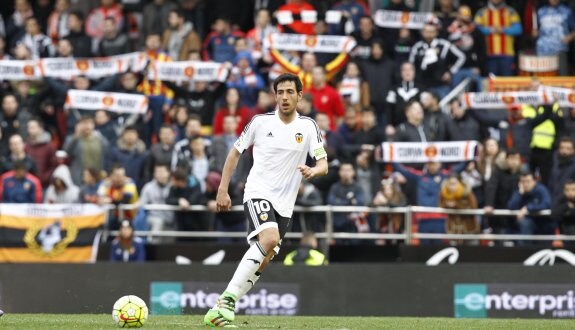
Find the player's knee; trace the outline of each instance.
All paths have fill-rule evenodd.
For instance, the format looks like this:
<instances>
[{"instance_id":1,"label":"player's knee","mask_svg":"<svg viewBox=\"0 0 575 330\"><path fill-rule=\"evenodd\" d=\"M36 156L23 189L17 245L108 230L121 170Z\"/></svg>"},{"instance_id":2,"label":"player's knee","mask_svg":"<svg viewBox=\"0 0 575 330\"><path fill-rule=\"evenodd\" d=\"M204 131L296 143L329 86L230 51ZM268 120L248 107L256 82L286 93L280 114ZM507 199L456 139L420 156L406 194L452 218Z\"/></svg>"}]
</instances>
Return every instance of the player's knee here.
<instances>
[{"instance_id":1,"label":"player's knee","mask_svg":"<svg viewBox=\"0 0 575 330\"><path fill-rule=\"evenodd\" d=\"M260 235L259 239L260 243L264 249L268 252L271 252L279 243L280 238L278 233L270 232L268 233L263 234L265 235Z\"/></svg>"}]
</instances>

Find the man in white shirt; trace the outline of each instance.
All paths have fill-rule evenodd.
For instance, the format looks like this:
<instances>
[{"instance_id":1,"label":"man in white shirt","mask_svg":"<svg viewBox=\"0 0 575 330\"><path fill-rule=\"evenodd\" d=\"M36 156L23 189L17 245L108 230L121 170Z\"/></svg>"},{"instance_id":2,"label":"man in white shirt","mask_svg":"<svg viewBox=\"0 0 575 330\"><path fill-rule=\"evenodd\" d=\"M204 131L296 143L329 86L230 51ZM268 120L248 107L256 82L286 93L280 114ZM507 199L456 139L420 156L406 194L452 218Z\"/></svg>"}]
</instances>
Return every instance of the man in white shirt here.
<instances>
[{"instance_id":1,"label":"man in white shirt","mask_svg":"<svg viewBox=\"0 0 575 330\"><path fill-rule=\"evenodd\" d=\"M231 177L242 152L252 146L254 163L247 180L244 193L244 211L249 221L249 229L248 240L250 247L240 262L224 293L219 298L216 306L209 310L204 319L205 325L221 327L231 324L235 317L235 302L248 292L259 278L261 273L273 256L278 253L280 245L289 225L302 176L307 179L327 174L328 168L327 158L319 128L313 119L299 115L296 111L297 103L303 98L302 84L298 77L292 74L282 74L273 83L278 109L273 113L256 115L245 128L227 157L224 167L216 201L218 211L226 211L232 207L228 189ZM305 163L308 154L316 160L315 166L309 168Z\"/></svg>"}]
</instances>

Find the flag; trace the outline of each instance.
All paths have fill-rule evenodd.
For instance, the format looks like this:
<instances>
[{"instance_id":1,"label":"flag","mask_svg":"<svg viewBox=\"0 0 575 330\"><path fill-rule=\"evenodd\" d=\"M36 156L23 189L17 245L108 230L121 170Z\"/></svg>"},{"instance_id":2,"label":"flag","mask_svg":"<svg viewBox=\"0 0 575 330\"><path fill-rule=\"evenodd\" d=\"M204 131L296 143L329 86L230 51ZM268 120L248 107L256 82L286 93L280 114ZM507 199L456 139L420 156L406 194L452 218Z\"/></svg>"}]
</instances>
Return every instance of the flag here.
<instances>
[{"instance_id":1,"label":"flag","mask_svg":"<svg viewBox=\"0 0 575 330\"><path fill-rule=\"evenodd\" d=\"M307 35L295 34L271 33L264 41L263 47L266 49L270 49L290 51L303 51L327 53L335 53L350 52L356 45L356 41L352 38L348 36L320 35Z\"/></svg>"},{"instance_id":2,"label":"flag","mask_svg":"<svg viewBox=\"0 0 575 330\"><path fill-rule=\"evenodd\" d=\"M106 221L107 209L94 204L0 204L0 262L94 262L96 258L99 233Z\"/></svg>"},{"instance_id":3,"label":"flag","mask_svg":"<svg viewBox=\"0 0 575 330\"><path fill-rule=\"evenodd\" d=\"M432 161L437 162L456 162L472 160L474 158L477 141L457 141L453 142L386 142L382 143L382 162L413 163L423 163Z\"/></svg>"},{"instance_id":4,"label":"flag","mask_svg":"<svg viewBox=\"0 0 575 330\"><path fill-rule=\"evenodd\" d=\"M65 104L65 108L70 108L86 110L105 110L120 113L124 113L145 114L148 108L148 100L146 96L139 94L118 93L80 90L75 90L71 89L68 92Z\"/></svg>"},{"instance_id":5,"label":"flag","mask_svg":"<svg viewBox=\"0 0 575 330\"><path fill-rule=\"evenodd\" d=\"M374 21L377 26L384 28L391 28L398 29L402 28L413 29L423 29L424 25L428 22L433 21L434 17L433 13L417 12L408 12L385 10L377 10L374 16Z\"/></svg>"},{"instance_id":6,"label":"flag","mask_svg":"<svg viewBox=\"0 0 575 330\"><path fill-rule=\"evenodd\" d=\"M178 81L176 82L187 81L224 82L227 78L229 70L225 64L213 62L189 61L163 62L156 62L152 63L148 75L148 79L155 80Z\"/></svg>"},{"instance_id":7,"label":"flag","mask_svg":"<svg viewBox=\"0 0 575 330\"><path fill-rule=\"evenodd\" d=\"M57 78L57 79L70 80L77 76L85 76L92 79L96 79L110 76L121 73L120 68L119 61L108 57L104 58L86 59L62 58L49 58L41 59L38 63L41 75L44 77Z\"/></svg>"},{"instance_id":8,"label":"flag","mask_svg":"<svg viewBox=\"0 0 575 330\"><path fill-rule=\"evenodd\" d=\"M517 107L525 104L534 105L553 104L555 99L545 88L541 88L539 91L499 92L467 93L462 95L461 100L462 105L466 108L489 109L507 109L511 107Z\"/></svg>"}]
</instances>

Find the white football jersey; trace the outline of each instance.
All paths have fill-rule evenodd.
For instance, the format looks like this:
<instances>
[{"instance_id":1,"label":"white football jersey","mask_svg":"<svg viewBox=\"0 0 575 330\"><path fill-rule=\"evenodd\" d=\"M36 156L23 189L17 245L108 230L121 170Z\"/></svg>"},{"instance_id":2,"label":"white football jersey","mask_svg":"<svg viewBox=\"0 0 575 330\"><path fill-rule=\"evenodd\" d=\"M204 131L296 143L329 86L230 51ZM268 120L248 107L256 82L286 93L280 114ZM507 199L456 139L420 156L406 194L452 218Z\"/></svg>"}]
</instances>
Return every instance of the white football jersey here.
<instances>
[{"instance_id":1,"label":"white football jersey","mask_svg":"<svg viewBox=\"0 0 575 330\"><path fill-rule=\"evenodd\" d=\"M253 145L253 154L254 162L246 182L244 194L244 203L251 199L267 199L282 217L291 217L293 212L295 202L302 177L297 165L305 165L307 154L316 159L327 158L320 131L314 120L308 117L298 115L296 119L288 124L282 122L277 112L256 115L246 127L234 145L237 150L241 153Z\"/></svg>"}]
</instances>

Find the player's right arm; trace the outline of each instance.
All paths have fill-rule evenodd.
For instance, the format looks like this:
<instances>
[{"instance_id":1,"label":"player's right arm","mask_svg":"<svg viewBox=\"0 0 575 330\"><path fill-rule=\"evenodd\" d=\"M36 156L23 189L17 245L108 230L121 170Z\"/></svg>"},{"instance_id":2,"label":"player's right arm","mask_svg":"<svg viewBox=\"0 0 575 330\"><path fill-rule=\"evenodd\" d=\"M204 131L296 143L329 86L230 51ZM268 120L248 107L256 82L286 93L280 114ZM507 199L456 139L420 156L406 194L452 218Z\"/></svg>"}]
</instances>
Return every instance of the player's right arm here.
<instances>
[{"instance_id":1,"label":"player's right arm","mask_svg":"<svg viewBox=\"0 0 575 330\"><path fill-rule=\"evenodd\" d=\"M228 192L229 185L233 173L237 166L241 154L254 143L255 132L257 124L255 122L259 116L255 116L245 127L242 133L231 149L226 159L222 173L222 177L216 198L216 203L217 211L228 211L231 207L231 199Z\"/></svg>"},{"instance_id":2,"label":"player's right arm","mask_svg":"<svg viewBox=\"0 0 575 330\"><path fill-rule=\"evenodd\" d=\"M223 169L222 174L222 178L218 190L218 192L216 197L217 211L228 211L231 207L231 199L228 192L229 185L232 175L234 171L237 166L241 154L236 148L232 148L229 153L226 159Z\"/></svg>"}]
</instances>

